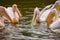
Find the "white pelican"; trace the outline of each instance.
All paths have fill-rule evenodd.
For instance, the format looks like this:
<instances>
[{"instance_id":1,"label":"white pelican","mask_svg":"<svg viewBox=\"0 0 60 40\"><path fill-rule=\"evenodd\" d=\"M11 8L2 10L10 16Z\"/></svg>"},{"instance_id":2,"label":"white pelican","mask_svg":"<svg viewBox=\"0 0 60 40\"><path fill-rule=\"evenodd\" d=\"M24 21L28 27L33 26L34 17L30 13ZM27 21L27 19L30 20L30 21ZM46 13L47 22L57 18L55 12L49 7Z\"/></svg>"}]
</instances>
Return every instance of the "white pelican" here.
<instances>
[{"instance_id":1,"label":"white pelican","mask_svg":"<svg viewBox=\"0 0 60 40\"><path fill-rule=\"evenodd\" d=\"M50 22L51 22L53 17L55 16L53 15L55 14L51 13L50 12L52 8L52 5L50 5L46 6L42 11L39 11L39 9L37 7L35 8L33 17L31 25L36 25L36 21L39 21L41 23L47 23L47 26L49 26ZM51 17L50 18L50 16L51 16Z\"/></svg>"},{"instance_id":2,"label":"white pelican","mask_svg":"<svg viewBox=\"0 0 60 40\"><path fill-rule=\"evenodd\" d=\"M11 7L6 8L4 7L0 7L0 15L4 16L7 20L8 19L9 22L14 23L12 24L18 23L19 18L23 16L22 15L17 7L17 5L15 4Z\"/></svg>"},{"instance_id":3,"label":"white pelican","mask_svg":"<svg viewBox=\"0 0 60 40\"><path fill-rule=\"evenodd\" d=\"M38 11L35 9L37 11L34 11L33 20L32 21L32 25L36 25L36 21L40 21L40 23L45 23L43 24L47 23L47 28L50 28L53 32L60 33L60 24L59 26L60 22L60 13L59 15L60 11L60 1L56 1L56 2L53 7L54 8L50 8L46 10L40 15ZM38 15L38 19L37 17ZM55 16L55 20L54 18ZM54 19L54 20L53 21L53 19Z\"/></svg>"},{"instance_id":4,"label":"white pelican","mask_svg":"<svg viewBox=\"0 0 60 40\"><path fill-rule=\"evenodd\" d=\"M49 27L53 32L60 33L60 1L56 1L54 8L54 9L50 12L55 13L55 20Z\"/></svg>"}]
</instances>

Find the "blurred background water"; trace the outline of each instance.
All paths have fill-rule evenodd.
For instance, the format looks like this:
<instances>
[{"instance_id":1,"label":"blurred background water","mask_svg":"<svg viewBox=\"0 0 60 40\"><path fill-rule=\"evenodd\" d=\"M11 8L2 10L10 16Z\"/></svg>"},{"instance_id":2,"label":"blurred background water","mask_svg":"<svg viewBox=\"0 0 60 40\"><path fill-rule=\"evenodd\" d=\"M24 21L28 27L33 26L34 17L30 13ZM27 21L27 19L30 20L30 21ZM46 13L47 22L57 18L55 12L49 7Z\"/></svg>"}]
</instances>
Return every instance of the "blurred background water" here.
<instances>
[{"instance_id":1,"label":"blurred background water","mask_svg":"<svg viewBox=\"0 0 60 40\"><path fill-rule=\"evenodd\" d=\"M13 38L13 39L10 38L2 38L2 39L0 39L0 40L25 40L26 39L26 40L31 40L31 39L33 40L60 40L60 37L59 37L60 35L59 34L53 33L52 32L47 32L43 30L42 32L42 29L41 30L39 26L35 26L39 28L40 31L40 34L34 34L30 32L27 32L32 27L30 25L32 20L33 12L35 7L38 7L41 11L46 6L51 4L54 4L56 0L0 0L0 6L4 6L4 7L11 7L13 4L17 4L20 11L20 10L23 16L19 21L19 24L18 24L19 27L20 28L24 29L23 32L22 32L18 34L19 37L16 38ZM22 35L19 34L23 34L26 38L25 39L18 39L21 38ZM32 37L37 35L38 37ZM42 27L43 29L46 29ZM35 39L32 39L32 38L35 38ZM26 32L25 29L26 29ZM31 39L28 38L31 38ZM10 27L8 26L8 27ZM39 25L39 24L38 24ZM21 31L21 30L20 30ZM3 36L3 35L2 35ZM6 36L6 35L5 35ZM11 36L11 35L10 36ZM20 35L20 36L19 35ZM37 39L38 38L38 39Z\"/></svg>"}]
</instances>

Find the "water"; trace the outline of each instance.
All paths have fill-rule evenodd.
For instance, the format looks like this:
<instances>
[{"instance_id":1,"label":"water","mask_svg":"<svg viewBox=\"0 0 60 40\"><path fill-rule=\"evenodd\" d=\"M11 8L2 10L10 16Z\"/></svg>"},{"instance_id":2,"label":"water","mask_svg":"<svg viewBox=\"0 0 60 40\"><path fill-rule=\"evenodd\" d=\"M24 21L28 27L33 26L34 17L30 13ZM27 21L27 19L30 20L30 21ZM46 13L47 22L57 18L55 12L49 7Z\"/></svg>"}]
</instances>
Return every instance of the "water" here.
<instances>
[{"instance_id":1,"label":"water","mask_svg":"<svg viewBox=\"0 0 60 40\"><path fill-rule=\"evenodd\" d=\"M18 28L16 28L13 26L11 24L6 27L6 31L3 33L5 33L2 39L7 40L60 40L60 34L54 33L49 30L48 32L47 30L49 29L45 28L47 27L45 26L41 24L42 25L37 24L37 26L33 28L32 27L30 24L31 24L31 19L28 18L32 17L32 14L28 14L30 15L26 15L26 16L21 18L19 24L17 24ZM29 20L28 21L28 19L29 19ZM34 30L34 28L35 28L35 29ZM32 31L32 29L33 29L33 30Z\"/></svg>"}]
</instances>

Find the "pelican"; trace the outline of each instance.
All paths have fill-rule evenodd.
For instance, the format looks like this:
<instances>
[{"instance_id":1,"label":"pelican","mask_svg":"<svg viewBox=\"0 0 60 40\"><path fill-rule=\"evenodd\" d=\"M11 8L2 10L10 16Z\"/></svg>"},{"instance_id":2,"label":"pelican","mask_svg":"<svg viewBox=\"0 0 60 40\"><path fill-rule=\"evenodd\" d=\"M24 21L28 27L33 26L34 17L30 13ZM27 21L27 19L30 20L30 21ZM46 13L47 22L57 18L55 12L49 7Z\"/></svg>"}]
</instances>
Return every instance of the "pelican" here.
<instances>
[{"instance_id":1,"label":"pelican","mask_svg":"<svg viewBox=\"0 0 60 40\"><path fill-rule=\"evenodd\" d=\"M54 17L55 14L51 13L50 12L52 8L52 5L50 5L46 6L42 11L38 11L40 10L36 7L34 10L34 13L31 25L36 25L36 22L39 21L41 23L47 23L47 26L49 26L50 22L51 22L53 17ZM51 17L50 18L50 16L51 16Z\"/></svg>"},{"instance_id":2,"label":"pelican","mask_svg":"<svg viewBox=\"0 0 60 40\"><path fill-rule=\"evenodd\" d=\"M55 21L52 22L49 27L51 30L52 31L58 33L60 33L60 1L56 1L55 4L54 9L50 12L55 13Z\"/></svg>"},{"instance_id":3,"label":"pelican","mask_svg":"<svg viewBox=\"0 0 60 40\"><path fill-rule=\"evenodd\" d=\"M60 11L60 1L56 1L54 5L53 4L52 8L50 8L41 13L42 12L38 12L38 10L34 9L37 11L34 11L33 20L32 21L32 25L36 25L36 21L40 21L39 22L44 24L47 23L47 28L48 28L52 29L50 30L57 33L60 33L60 24L59 26L60 22L60 13L59 15ZM38 19L37 17L38 15Z\"/></svg>"},{"instance_id":4,"label":"pelican","mask_svg":"<svg viewBox=\"0 0 60 40\"><path fill-rule=\"evenodd\" d=\"M15 4L11 7L6 8L4 7L0 7L0 15L4 16L7 20L13 24L19 23L18 22L19 18L23 16L22 15L17 7L17 5Z\"/></svg>"}]
</instances>

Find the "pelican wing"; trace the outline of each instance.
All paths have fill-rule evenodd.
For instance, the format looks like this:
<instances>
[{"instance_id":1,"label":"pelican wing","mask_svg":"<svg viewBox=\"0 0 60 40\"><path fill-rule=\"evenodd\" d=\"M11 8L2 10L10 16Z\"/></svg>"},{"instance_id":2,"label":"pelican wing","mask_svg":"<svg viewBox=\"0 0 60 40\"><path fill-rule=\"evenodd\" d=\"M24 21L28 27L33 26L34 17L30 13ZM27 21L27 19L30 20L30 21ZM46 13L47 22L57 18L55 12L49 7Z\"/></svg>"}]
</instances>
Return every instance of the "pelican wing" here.
<instances>
[{"instance_id":1,"label":"pelican wing","mask_svg":"<svg viewBox=\"0 0 60 40\"><path fill-rule=\"evenodd\" d=\"M49 10L44 11L42 15L40 17L40 21L46 21L47 18L51 10L52 9L47 9Z\"/></svg>"},{"instance_id":2,"label":"pelican wing","mask_svg":"<svg viewBox=\"0 0 60 40\"><path fill-rule=\"evenodd\" d=\"M59 19L55 21L50 25L49 29L50 28L53 32L60 33L60 19Z\"/></svg>"},{"instance_id":3,"label":"pelican wing","mask_svg":"<svg viewBox=\"0 0 60 40\"><path fill-rule=\"evenodd\" d=\"M4 8L0 7L0 15L1 15L5 17L10 21L12 21L10 17L6 12L5 9L7 8Z\"/></svg>"}]
</instances>

